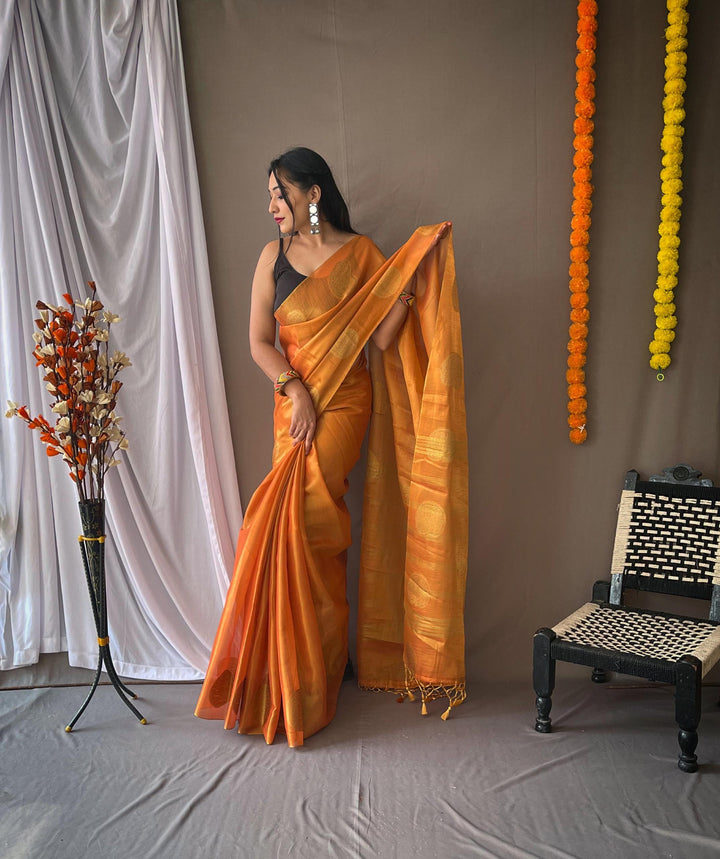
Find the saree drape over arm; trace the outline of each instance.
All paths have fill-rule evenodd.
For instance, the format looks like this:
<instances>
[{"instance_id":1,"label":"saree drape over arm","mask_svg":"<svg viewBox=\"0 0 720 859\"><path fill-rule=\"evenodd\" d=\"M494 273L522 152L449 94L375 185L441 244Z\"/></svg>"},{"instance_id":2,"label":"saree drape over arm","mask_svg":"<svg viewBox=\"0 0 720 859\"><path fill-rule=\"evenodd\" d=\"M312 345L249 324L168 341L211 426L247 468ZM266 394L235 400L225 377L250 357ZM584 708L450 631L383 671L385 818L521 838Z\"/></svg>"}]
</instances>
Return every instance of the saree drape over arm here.
<instances>
[{"instance_id":1,"label":"saree drape over arm","mask_svg":"<svg viewBox=\"0 0 720 859\"><path fill-rule=\"evenodd\" d=\"M439 227L423 227L388 261L364 235L352 239L295 289L276 311L281 347L311 394L319 420L310 454L289 436L292 402L276 395L274 416L275 438L272 470L250 500L239 539L234 572L196 712L199 717L219 719L243 733L262 733L270 743L280 727L293 747L331 721L347 658L346 550L350 543L350 519L343 500L349 472L359 457L374 397L378 414L371 432L363 546L363 598L360 610L360 683L375 688L406 688L419 685L427 701L438 686L460 701L464 682L462 614L467 546L467 465L459 317L450 236L429 252ZM418 275L418 313L410 312L398 338L397 349L372 356L377 369L372 396L363 348L416 271ZM383 562L386 548L393 560L386 572Z\"/></svg>"}]
</instances>

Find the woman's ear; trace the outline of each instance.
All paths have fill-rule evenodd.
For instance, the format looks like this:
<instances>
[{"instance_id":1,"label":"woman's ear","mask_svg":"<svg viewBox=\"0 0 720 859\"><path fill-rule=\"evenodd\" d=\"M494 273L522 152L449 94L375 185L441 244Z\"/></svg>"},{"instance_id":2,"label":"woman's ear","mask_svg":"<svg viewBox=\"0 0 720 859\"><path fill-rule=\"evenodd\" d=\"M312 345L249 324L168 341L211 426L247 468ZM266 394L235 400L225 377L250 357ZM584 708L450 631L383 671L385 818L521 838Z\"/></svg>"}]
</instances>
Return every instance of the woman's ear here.
<instances>
[{"instance_id":1,"label":"woman's ear","mask_svg":"<svg viewBox=\"0 0 720 859\"><path fill-rule=\"evenodd\" d=\"M318 185L314 185L310 188L309 195L309 202L316 203L320 202L321 194L321 189Z\"/></svg>"}]
</instances>

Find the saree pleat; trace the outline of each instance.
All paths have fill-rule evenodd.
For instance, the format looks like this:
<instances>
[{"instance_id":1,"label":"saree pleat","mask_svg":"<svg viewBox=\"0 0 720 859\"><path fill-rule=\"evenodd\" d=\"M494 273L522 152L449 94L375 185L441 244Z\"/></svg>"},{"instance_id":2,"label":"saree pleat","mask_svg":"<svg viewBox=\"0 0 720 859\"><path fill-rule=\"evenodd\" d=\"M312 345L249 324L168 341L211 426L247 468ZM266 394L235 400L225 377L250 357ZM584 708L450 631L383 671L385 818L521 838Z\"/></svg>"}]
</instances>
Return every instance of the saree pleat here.
<instances>
[{"instance_id":1,"label":"saree pleat","mask_svg":"<svg viewBox=\"0 0 720 859\"><path fill-rule=\"evenodd\" d=\"M462 654L458 652L455 604L449 618L434 618L451 592L433 573L419 578L415 562L408 583L400 571L413 557L437 555L439 547L418 548L427 538L426 505L445 503L462 482L420 467L415 452L419 440L435 432L447 415L447 384L436 391L433 332L437 332L443 291L453 293L442 274L452 253L448 239L428 255L437 228L424 227L387 262L368 238L355 236L293 291L276 312L281 347L311 394L319 421L310 454L288 436L293 404L286 397L276 396L274 415L275 438L272 470L250 500L239 539L234 572L196 712L199 717L223 720L226 728L238 727L240 733L262 733L269 744L279 729L285 732L289 746L297 746L332 720L347 658L346 551L350 543L350 519L343 498L347 488L347 476L358 459L373 405L390 423L373 421L370 443L361 589L366 593L360 608L360 684L381 688L405 687L406 668L415 687L441 678L443 688L463 683ZM371 352L374 378L380 369L379 388L371 387L365 360L365 345L424 259L418 275L418 316L410 312L390 361ZM452 654L437 660L436 675L426 666L428 650L445 646L440 638L449 633ZM432 616L417 610L416 590L437 587ZM462 541L462 524L448 528L448 537ZM391 624L384 621L385 595L389 597ZM463 506L460 498L445 518L451 518ZM454 451L464 453L458 427ZM387 529L382 510L397 528ZM453 583L455 602L462 589ZM460 633L462 637L462 600L460 596Z\"/></svg>"}]
</instances>

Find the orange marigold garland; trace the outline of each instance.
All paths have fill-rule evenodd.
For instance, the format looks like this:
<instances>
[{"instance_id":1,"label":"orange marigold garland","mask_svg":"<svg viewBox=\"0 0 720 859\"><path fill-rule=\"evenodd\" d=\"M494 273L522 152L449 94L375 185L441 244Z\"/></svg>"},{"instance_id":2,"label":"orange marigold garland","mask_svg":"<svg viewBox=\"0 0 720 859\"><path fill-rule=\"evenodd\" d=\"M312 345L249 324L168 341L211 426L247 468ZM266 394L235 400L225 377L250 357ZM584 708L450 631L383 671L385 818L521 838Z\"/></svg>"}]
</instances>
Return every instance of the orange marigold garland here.
<instances>
[{"instance_id":1,"label":"orange marigold garland","mask_svg":"<svg viewBox=\"0 0 720 859\"><path fill-rule=\"evenodd\" d=\"M576 444L581 444L587 439L586 420L587 403L584 366L586 362L588 323L590 315L588 308L589 268L589 230L591 226L593 141L595 103L594 71L598 6L596 0L579 0L578 7L576 74L576 98L573 145L574 149L573 196L570 244L570 320L566 379L568 386L568 411L569 439Z\"/></svg>"}]
</instances>

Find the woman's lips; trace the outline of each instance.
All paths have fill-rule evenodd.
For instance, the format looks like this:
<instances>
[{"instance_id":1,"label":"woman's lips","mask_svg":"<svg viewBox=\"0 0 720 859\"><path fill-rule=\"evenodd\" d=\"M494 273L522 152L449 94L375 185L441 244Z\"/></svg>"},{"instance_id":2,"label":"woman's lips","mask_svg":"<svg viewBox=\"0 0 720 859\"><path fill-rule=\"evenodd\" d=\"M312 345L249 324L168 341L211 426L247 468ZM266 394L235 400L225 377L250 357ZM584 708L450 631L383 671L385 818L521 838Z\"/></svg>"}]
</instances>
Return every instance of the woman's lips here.
<instances>
[{"instance_id":1,"label":"woman's lips","mask_svg":"<svg viewBox=\"0 0 720 859\"><path fill-rule=\"evenodd\" d=\"M273 219L277 222L275 223L280 223L285 219L281 217L276 217Z\"/></svg>"}]
</instances>

